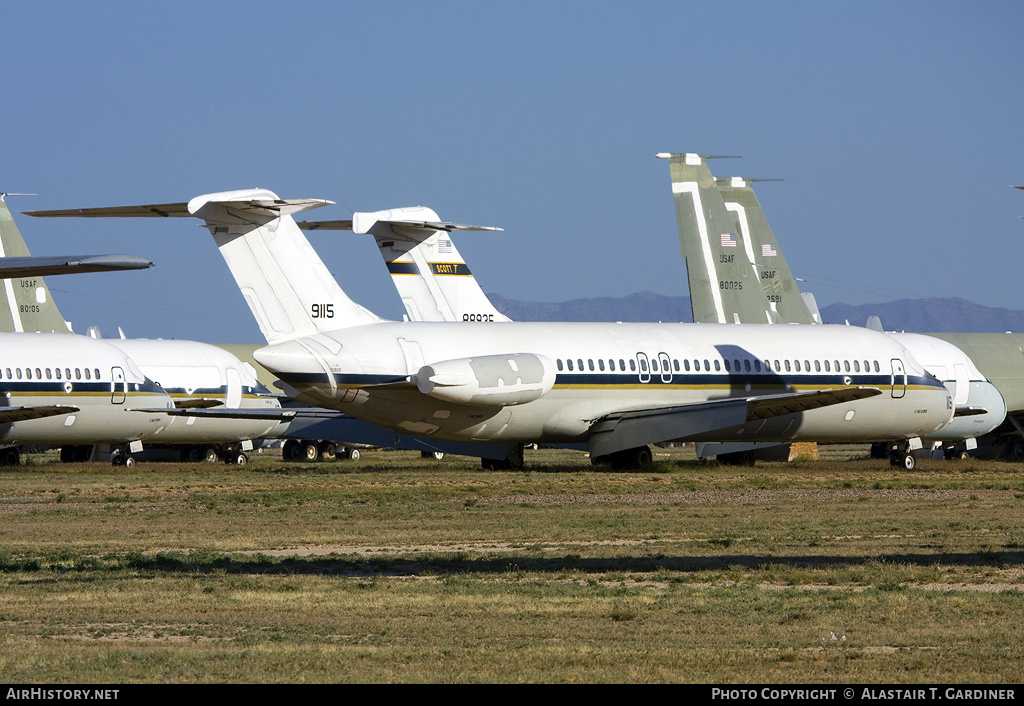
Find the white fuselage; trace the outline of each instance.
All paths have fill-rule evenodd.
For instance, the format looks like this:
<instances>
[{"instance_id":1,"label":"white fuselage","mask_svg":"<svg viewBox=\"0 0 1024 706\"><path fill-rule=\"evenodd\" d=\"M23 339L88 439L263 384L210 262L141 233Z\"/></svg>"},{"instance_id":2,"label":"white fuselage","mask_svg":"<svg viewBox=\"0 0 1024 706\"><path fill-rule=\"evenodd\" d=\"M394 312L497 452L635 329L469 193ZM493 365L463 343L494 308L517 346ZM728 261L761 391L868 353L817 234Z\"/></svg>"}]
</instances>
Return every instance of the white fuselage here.
<instances>
[{"instance_id":1,"label":"white fuselage","mask_svg":"<svg viewBox=\"0 0 1024 706\"><path fill-rule=\"evenodd\" d=\"M200 398L220 402L220 409L276 409L281 407L277 398L257 380L253 371L227 351L209 344L187 340L139 339L104 339L131 357L146 376L161 387L176 401ZM177 417L151 441L167 444L224 443L260 438L276 427L278 422L245 418L233 418Z\"/></svg>"},{"instance_id":2,"label":"white fuselage","mask_svg":"<svg viewBox=\"0 0 1024 706\"><path fill-rule=\"evenodd\" d=\"M124 352L102 341L74 334L0 333L0 399L5 407L59 405L78 406L79 411L57 416L0 424L0 445L36 444L53 446L102 443L117 444L150 439L169 426L171 418L164 414L131 412L133 408L164 409L172 407L173 403L165 392L148 380Z\"/></svg>"},{"instance_id":3,"label":"white fuselage","mask_svg":"<svg viewBox=\"0 0 1024 706\"><path fill-rule=\"evenodd\" d=\"M955 407L984 410L984 413L956 417L941 429L927 437L937 441L953 441L979 437L997 428L1005 420L1007 408L1002 396L993 384L989 382L966 353L952 343L924 334L889 332L888 335L904 346L925 369L939 380L951 393Z\"/></svg>"},{"instance_id":4,"label":"white fuselage","mask_svg":"<svg viewBox=\"0 0 1024 706\"><path fill-rule=\"evenodd\" d=\"M930 435L950 420L953 408L949 392L920 366L897 341L877 332L845 326L786 327L769 325L540 323L465 324L461 323L384 322L313 335L256 350L254 358L297 390L305 401L410 433L453 439L586 442L593 422L616 412L664 408L726 398L745 398L795 391L865 386L879 388L883 395L742 424L701 436L700 440L783 441L787 440L864 441L902 439ZM505 402L488 406L482 393L474 404L455 403L445 390L466 387L466 365L454 361L507 357L521 353L542 360L554 375L554 384L540 395L527 395L518 404L515 394L494 397ZM425 395L423 391L421 370L428 370L442 386ZM486 387L487 380L478 380L467 387Z\"/></svg>"}]
</instances>

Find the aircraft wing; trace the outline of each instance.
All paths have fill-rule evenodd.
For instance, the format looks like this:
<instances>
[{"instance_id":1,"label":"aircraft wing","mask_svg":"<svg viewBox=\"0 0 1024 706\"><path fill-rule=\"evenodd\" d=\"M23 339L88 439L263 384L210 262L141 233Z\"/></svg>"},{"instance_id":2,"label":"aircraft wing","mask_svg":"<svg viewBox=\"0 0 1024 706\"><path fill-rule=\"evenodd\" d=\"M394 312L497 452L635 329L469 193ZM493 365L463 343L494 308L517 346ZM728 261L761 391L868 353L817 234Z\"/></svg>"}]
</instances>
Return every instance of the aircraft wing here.
<instances>
[{"instance_id":1,"label":"aircraft wing","mask_svg":"<svg viewBox=\"0 0 1024 706\"><path fill-rule=\"evenodd\" d=\"M751 422L853 401L882 394L880 389L872 387L850 387L808 392L791 392L774 395L724 399L687 405L618 412L599 419L592 425L589 443L592 458L608 455L617 451L661 442L695 440L721 430Z\"/></svg>"},{"instance_id":2,"label":"aircraft wing","mask_svg":"<svg viewBox=\"0 0 1024 706\"><path fill-rule=\"evenodd\" d=\"M221 406L224 404L221 400L209 398L183 398L174 400L175 409L202 409Z\"/></svg>"},{"instance_id":3,"label":"aircraft wing","mask_svg":"<svg viewBox=\"0 0 1024 706\"><path fill-rule=\"evenodd\" d=\"M954 418L983 415L988 413L987 409L980 407L957 407L954 412Z\"/></svg>"},{"instance_id":4,"label":"aircraft wing","mask_svg":"<svg viewBox=\"0 0 1024 706\"><path fill-rule=\"evenodd\" d=\"M123 255L89 255L85 256L42 256L0 257L0 279L82 273L114 271L153 268L153 262L133 256Z\"/></svg>"},{"instance_id":5,"label":"aircraft wing","mask_svg":"<svg viewBox=\"0 0 1024 706\"><path fill-rule=\"evenodd\" d=\"M48 406L27 406L0 408L0 423L5 424L15 422L24 421L68 414L80 411L80 408L72 405L50 405Z\"/></svg>"},{"instance_id":6,"label":"aircraft wing","mask_svg":"<svg viewBox=\"0 0 1024 706\"><path fill-rule=\"evenodd\" d=\"M302 416L318 417L317 414L306 414L304 409L269 408L265 409L249 408L210 408L186 406L178 407L171 409L137 408L127 410L150 414L155 413L166 414L172 416L185 416L214 418L273 420L287 421ZM321 413L325 416L337 416L341 413L311 408L311 412Z\"/></svg>"}]
</instances>

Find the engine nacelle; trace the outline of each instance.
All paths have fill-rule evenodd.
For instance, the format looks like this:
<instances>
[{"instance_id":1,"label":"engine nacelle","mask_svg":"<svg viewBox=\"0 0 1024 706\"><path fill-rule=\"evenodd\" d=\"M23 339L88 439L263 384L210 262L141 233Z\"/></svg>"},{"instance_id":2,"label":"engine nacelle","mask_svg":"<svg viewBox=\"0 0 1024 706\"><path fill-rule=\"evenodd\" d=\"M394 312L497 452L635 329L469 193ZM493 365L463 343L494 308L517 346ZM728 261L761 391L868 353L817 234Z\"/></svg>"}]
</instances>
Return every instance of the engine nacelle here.
<instances>
[{"instance_id":1,"label":"engine nacelle","mask_svg":"<svg viewBox=\"0 0 1024 706\"><path fill-rule=\"evenodd\" d=\"M552 361L544 356L526 353L517 353L502 355L492 355L444 361L421 367L413 379L421 393L448 402L476 406L505 406L523 404L538 399L552 389L556 375Z\"/></svg>"}]
</instances>

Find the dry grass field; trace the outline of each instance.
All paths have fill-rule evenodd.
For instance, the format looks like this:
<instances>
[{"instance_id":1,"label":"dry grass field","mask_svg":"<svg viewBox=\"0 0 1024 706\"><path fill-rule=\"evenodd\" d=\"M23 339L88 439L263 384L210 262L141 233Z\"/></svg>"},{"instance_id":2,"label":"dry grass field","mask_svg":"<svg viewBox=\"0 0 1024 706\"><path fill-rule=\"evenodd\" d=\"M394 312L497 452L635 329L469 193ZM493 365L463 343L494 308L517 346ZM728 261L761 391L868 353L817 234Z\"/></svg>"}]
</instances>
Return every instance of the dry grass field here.
<instances>
[{"instance_id":1,"label":"dry grass field","mask_svg":"<svg viewBox=\"0 0 1024 706\"><path fill-rule=\"evenodd\" d=\"M258 455L246 466L152 463L130 469L99 464L61 465L50 455L29 456L27 465L0 471L0 671L10 683L301 682L611 682L796 683L1020 682L1024 661L1024 466L994 461L926 461L910 474L868 459L862 447L825 447L819 460L741 468L699 463L689 449L657 449L655 467L639 474L593 469L581 452L529 451L525 472L484 472L470 459L423 460L416 454L371 450L359 462L285 463L277 453Z\"/></svg>"}]
</instances>

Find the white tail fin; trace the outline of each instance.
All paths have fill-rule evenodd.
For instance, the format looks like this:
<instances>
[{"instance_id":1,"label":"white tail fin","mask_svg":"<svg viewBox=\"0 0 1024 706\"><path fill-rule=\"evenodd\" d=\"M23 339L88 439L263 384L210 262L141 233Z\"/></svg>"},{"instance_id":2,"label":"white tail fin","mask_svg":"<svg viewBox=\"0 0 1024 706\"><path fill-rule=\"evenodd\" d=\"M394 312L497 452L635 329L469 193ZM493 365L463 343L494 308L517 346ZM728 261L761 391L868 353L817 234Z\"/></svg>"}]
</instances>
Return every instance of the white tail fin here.
<instances>
[{"instance_id":1,"label":"white tail fin","mask_svg":"<svg viewBox=\"0 0 1024 706\"><path fill-rule=\"evenodd\" d=\"M270 191L257 189L210 194L197 197L189 202L187 211L205 221L268 343L273 344L312 334L381 321L378 317L351 300L340 287L294 221L291 214L332 203L313 199L282 200Z\"/></svg>"},{"instance_id":2,"label":"white tail fin","mask_svg":"<svg viewBox=\"0 0 1024 706\"><path fill-rule=\"evenodd\" d=\"M435 211L422 207L408 207L368 213L354 213L351 229L356 233L368 233L374 236L410 319L414 321L477 321L506 322L511 321L497 310L482 291L451 239L450 230L501 230L496 228L461 225L440 221Z\"/></svg>"}]
</instances>

